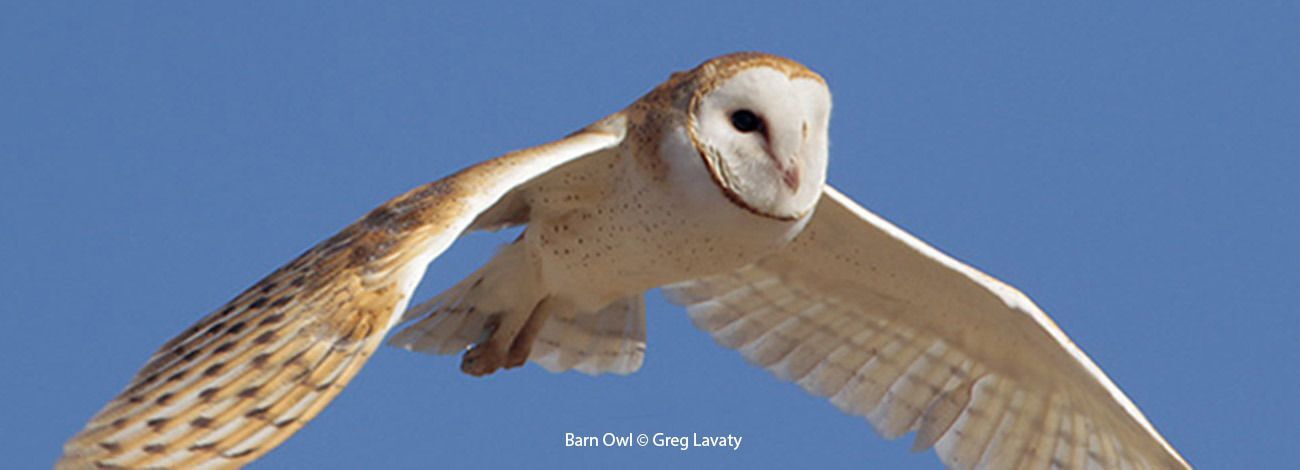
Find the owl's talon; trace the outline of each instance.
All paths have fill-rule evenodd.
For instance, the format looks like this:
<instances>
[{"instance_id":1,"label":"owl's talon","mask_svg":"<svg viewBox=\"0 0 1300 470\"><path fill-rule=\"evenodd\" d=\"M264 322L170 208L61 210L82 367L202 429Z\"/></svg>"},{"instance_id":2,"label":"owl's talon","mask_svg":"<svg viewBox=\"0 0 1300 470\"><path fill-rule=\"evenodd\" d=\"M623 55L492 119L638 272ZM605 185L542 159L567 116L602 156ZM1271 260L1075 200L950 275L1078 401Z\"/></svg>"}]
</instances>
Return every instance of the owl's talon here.
<instances>
[{"instance_id":1,"label":"owl's talon","mask_svg":"<svg viewBox=\"0 0 1300 470\"><path fill-rule=\"evenodd\" d=\"M489 340L475 345L465 352L462 358L461 369L466 374L477 377L488 375L502 368L502 365L506 363L506 359L500 348L496 347L496 341Z\"/></svg>"},{"instance_id":2,"label":"owl's talon","mask_svg":"<svg viewBox=\"0 0 1300 470\"><path fill-rule=\"evenodd\" d=\"M504 368L509 369L520 367L526 363L531 351L531 341L522 346L518 342L508 351L505 362Z\"/></svg>"}]
</instances>

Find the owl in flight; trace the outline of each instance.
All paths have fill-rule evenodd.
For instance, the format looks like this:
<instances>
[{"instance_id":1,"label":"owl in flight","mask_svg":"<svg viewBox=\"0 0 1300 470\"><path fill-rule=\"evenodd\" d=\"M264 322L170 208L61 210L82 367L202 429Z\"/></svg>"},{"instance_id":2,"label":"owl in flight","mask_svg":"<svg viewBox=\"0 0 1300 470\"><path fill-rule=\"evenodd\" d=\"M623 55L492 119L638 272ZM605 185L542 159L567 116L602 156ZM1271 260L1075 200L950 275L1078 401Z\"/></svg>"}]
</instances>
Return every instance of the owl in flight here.
<instances>
[{"instance_id":1,"label":"owl in flight","mask_svg":"<svg viewBox=\"0 0 1300 470\"><path fill-rule=\"evenodd\" d=\"M628 374L642 366L646 339L643 294L659 286L722 345L739 350L746 359L868 421L887 439L915 431L915 449L934 448L944 464L956 468L1187 468L1187 464L1104 373L1024 294L926 244L826 185L831 94L822 77L795 61L759 52L720 56L670 78L631 105L559 140L497 157L392 199L271 274L161 347L125 389L66 444L60 468L223 468L243 466L276 447L320 412L351 380L392 328L405 326L388 341L411 351L462 355L461 370L475 377L533 362L551 371ZM407 309L428 264L464 233L524 225L523 233L478 270L437 297Z\"/></svg>"}]
</instances>

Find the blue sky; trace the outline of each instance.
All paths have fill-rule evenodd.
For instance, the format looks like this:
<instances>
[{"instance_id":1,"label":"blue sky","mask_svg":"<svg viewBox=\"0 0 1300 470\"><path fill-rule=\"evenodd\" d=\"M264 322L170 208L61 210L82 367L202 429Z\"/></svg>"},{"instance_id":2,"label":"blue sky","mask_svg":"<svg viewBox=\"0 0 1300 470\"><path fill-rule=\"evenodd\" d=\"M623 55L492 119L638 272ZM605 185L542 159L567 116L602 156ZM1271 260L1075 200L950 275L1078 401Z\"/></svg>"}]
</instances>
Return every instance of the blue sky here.
<instances>
[{"instance_id":1,"label":"blue sky","mask_svg":"<svg viewBox=\"0 0 1300 470\"><path fill-rule=\"evenodd\" d=\"M1300 261L1300 8L1286 1L1184 6L920 3L682 3L625 8L594 1L565 7L459 2L457 8L410 3L327 5L316 2L191 5L82 3L0 6L0 352L0 452L15 469L48 466L64 440L123 386L156 347L266 274L391 196L498 153L555 139L631 102L670 74L721 53L753 49L788 55L824 74L835 96L830 182L930 243L1027 291L1096 360L1193 464L1210 468L1277 468L1300 460L1294 439L1300 418L1300 297L1296 269ZM759 371L692 328L682 311L651 293L646 367L631 377L554 376L532 366L478 380L458 373L458 360L383 348L349 388L319 417L256 468L390 468L540 466L790 466L816 460L829 467L934 468L933 453L910 454L908 439L884 442L864 422ZM745 437L741 450L565 449L564 433L729 433ZM485 260L502 236L471 236L434 264L419 293L431 296Z\"/></svg>"}]
</instances>

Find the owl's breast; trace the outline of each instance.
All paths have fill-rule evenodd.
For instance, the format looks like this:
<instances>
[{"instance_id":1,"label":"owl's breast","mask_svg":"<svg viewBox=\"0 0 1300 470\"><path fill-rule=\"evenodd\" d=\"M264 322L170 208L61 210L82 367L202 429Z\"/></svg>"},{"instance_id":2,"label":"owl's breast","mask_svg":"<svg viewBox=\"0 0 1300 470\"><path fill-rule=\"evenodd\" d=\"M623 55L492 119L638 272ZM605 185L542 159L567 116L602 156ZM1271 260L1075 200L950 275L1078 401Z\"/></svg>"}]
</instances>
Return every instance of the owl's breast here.
<instances>
[{"instance_id":1,"label":"owl's breast","mask_svg":"<svg viewBox=\"0 0 1300 470\"><path fill-rule=\"evenodd\" d=\"M810 216L795 220L780 220L758 214L730 200L712 178L701 159L684 135L668 136L659 146L658 160L649 165L631 155L622 155L607 175L614 183L602 194L560 215L531 222L526 236L540 265L546 284L554 292L569 292L593 310L620 298L664 285L740 268L784 246L800 232Z\"/></svg>"}]
</instances>

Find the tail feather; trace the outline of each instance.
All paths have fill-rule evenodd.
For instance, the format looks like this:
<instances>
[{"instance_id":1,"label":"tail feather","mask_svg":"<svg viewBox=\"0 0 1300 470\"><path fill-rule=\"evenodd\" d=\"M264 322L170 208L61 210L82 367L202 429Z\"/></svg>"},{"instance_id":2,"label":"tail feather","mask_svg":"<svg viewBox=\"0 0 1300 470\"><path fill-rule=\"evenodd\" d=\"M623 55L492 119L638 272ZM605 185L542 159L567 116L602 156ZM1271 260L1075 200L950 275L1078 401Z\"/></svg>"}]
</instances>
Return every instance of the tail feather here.
<instances>
[{"instance_id":1,"label":"tail feather","mask_svg":"<svg viewBox=\"0 0 1300 470\"><path fill-rule=\"evenodd\" d=\"M636 295L615 302L595 313L571 313L555 315L548 319L534 345L529 359L551 372L560 372L572 369L591 375L604 373L629 374L639 369L644 361L646 333L643 295Z\"/></svg>"},{"instance_id":2,"label":"tail feather","mask_svg":"<svg viewBox=\"0 0 1300 470\"><path fill-rule=\"evenodd\" d=\"M464 352L470 345L483 340L489 323L506 316L513 318L526 318L541 299L540 284L534 271L529 268L525 249L519 242L505 247L490 261L478 270L443 293L403 313L402 322L414 321L389 339L389 344L412 351L443 355Z\"/></svg>"},{"instance_id":3,"label":"tail feather","mask_svg":"<svg viewBox=\"0 0 1300 470\"><path fill-rule=\"evenodd\" d=\"M472 304L467 304L466 299L469 293L482 277L470 276L443 293L408 310L403 316L401 323L417 318L425 318L396 333L389 342L393 345L412 351L427 352L442 355L454 354L463 351L475 341L485 322L487 315L478 315Z\"/></svg>"}]
</instances>

